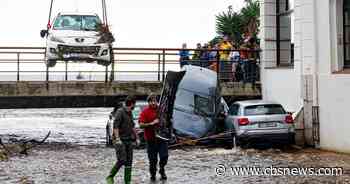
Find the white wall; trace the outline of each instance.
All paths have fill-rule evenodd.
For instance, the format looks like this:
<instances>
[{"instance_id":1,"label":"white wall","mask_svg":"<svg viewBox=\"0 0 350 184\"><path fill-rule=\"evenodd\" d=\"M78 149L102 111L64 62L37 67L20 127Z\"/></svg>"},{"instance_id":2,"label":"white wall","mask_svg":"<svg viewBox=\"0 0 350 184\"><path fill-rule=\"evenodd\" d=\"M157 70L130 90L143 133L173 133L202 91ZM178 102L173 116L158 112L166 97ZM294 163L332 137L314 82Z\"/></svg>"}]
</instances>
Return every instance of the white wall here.
<instances>
[{"instance_id":1,"label":"white wall","mask_svg":"<svg viewBox=\"0 0 350 184\"><path fill-rule=\"evenodd\" d=\"M322 149L344 152L350 153L350 111L350 74L344 75L339 74L337 75L332 75L320 76L319 85L320 119L320 145Z\"/></svg>"},{"instance_id":2,"label":"white wall","mask_svg":"<svg viewBox=\"0 0 350 184\"><path fill-rule=\"evenodd\" d=\"M300 89L301 85L300 82L300 78L295 71L298 68L289 68L287 69L278 68L274 69L264 69L267 71L263 72L262 95L264 100L270 100L278 102L282 104L287 111L294 112L298 111L301 106L302 106L302 102L300 96Z\"/></svg>"},{"instance_id":3,"label":"white wall","mask_svg":"<svg viewBox=\"0 0 350 184\"><path fill-rule=\"evenodd\" d=\"M263 64L261 74L263 99L277 101L283 104L288 111L294 111L298 110L300 106L304 104L303 98L314 106L319 106L320 110L319 114L320 126L320 145L322 149L344 152L350 153L350 117L348 116L350 109L350 74L333 74L332 71L337 71L342 69L342 49L342 41L341 26L339 26L339 21L340 17L335 3L342 3L342 0L310 0L306 1L302 0L295 0L295 26L293 31L295 40L295 63L294 68L290 69L276 67L273 63L275 53L275 49L271 47L271 43L262 41L261 49L267 48L262 55L262 60ZM262 30L266 25L273 27L272 17L266 16L262 22ZM311 86L304 87L302 77L311 76ZM271 32L267 29L262 31L262 39L271 37ZM305 120L310 123L311 108L306 108L308 116ZM270 0L266 0L265 2L274 3ZM308 95L303 94L308 91ZM270 14L264 11L264 14Z\"/></svg>"},{"instance_id":4,"label":"white wall","mask_svg":"<svg viewBox=\"0 0 350 184\"><path fill-rule=\"evenodd\" d=\"M261 40L260 46L263 51L261 57L262 62L261 69L262 93L263 99L275 101L281 103L286 109L288 111L294 112L299 110L302 105L301 94L301 85L300 74L301 70L300 59L300 52L294 53L296 54L294 67L287 67L282 68L277 66L276 57L276 42L272 40L276 40L276 19L275 14L276 0L266 0L261 2L261 34L260 32ZM300 40L295 46L300 48Z\"/></svg>"},{"instance_id":5,"label":"white wall","mask_svg":"<svg viewBox=\"0 0 350 184\"><path fill-rule=\"evenodd\" d=\"M343 45L342 44L342 34L334 30L340 29L339 22L343 22L338 20L343 18L337 12L339 11L334 11L336 6L335 2L342 5L342 0L329 0L325 1L317 1L317 11L316 16L317 22L316 26L318 31L317 36L317 52L316 50L318 61L318 95L320 111L320 145L322 149L344 152L350 153L350 117L348 116L350 108L350 74L332 74L331 71L341 69L342 65L337 63L342 63L342 57L337 54L342 54Z\"/></svg>"}]
</instances>

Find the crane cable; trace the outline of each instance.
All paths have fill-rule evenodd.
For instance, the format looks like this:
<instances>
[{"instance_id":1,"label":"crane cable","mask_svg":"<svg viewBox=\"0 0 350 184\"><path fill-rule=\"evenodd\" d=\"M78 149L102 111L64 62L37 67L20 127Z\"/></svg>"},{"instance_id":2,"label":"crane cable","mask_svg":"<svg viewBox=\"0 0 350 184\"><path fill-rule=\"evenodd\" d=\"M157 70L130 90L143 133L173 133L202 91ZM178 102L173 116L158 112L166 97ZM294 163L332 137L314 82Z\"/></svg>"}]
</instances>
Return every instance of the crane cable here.
<instances>
[{"instance_id":1,"label":"crane cable","mask_svg":"<svg viewBox=\"0 0 350 184\"><path fill-rule=\"evenodd\" d=\"M105 0L102 0L102 5L103 17L103 21L106 27L108 27L107 13L106 8L106 4Z\"/></svg>"},{"instance_id":2,"label":"crane cable","mask_svg":"<svg viewBox=\"0 0 350 184\"><path fill-rule=\"evenodd\" d=\"M52 11L53 4L53 0L51 0L49 14L48 22L47 26L47 30L49 30L51 26L50 24Z\"/></svg>"}]
</instances>

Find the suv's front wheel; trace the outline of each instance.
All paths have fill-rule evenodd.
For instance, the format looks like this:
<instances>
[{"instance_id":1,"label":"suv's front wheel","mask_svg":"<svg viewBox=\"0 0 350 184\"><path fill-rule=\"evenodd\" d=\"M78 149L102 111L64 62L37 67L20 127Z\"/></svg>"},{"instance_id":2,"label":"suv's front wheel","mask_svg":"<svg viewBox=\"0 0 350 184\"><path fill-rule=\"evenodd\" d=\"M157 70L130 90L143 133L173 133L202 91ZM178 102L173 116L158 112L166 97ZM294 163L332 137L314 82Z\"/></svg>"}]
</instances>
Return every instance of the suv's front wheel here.
<instances>
[{"instance_id":1,"label":"suv's front wheel","mask_svg":"<svg viewBox=\"0 0 350 184\"><path fill-rule=\"evenodd\" d=\"M46 62L46 66L49 67L54 67L56 65L57 61L55 60L49 59L44 62Z\"/></svg>"},{"instance_id":2,"label":"suv's front wheel","mask_svg":"<svg viewBox=\"0 0 350 184\"><path fill-rule=\"evenodd\" d=\"M97 64L104 66L109 66L114 60L114 55L112 47L110 47L109 50L109 54L110 56L108 61L104 60L97 60Z\"/></svg>"},{"instance_id":3,"label":"suv's front wheel","mask_svg":"<svg viewBox=\"0 0 350 184\"><path fill-rule=\"evenodd\" d=\"M109 66L111 63L111 61L101 60L97 60L97 64L100 65L105 66Z\"/></svg>"}]
</instances>

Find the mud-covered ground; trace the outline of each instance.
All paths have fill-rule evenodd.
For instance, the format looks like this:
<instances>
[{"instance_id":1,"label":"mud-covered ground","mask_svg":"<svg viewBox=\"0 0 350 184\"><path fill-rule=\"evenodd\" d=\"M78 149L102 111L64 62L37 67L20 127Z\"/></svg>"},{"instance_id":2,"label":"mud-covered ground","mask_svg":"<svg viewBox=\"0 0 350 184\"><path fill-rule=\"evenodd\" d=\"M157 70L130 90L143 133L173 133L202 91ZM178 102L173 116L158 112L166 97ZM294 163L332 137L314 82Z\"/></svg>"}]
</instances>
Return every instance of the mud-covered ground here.
<instances>
[{"instance_id":1,"label":"mud-covered ground","mask_svg":"<svg viewBox=\"0 0 350 184\"><path fill-rule=\"evenodd\" d=\"M5 143L20 139L41 139L51 130L51 135L44 144L29 150L28 156L20 155L11 156L7 161L0 161L0 184L15 183L27 184L32 183L64 183L80 183L84 184L105 183L105 178L115 161L115 154L114 149L105 147L104 143L106 119L112 108L82 108L78 109L32 109L0 110L0 137ZM238 148L230 150L221 148L195 147L182 148L170 150L170 157L167 167L168 181L163 183L187 184L191 183L195 184L216 183L264 183L268 184L273 183L328 183L350 183L350 155L322 151L314 149L269 149L265 150L249 149L242 150ZM145 150L135 150L132 183L149 183L148 164ZM258 172L251 171L245 175L235 175L236 167L255 167L255 169L266 169ZM338 167L342 168L342 173L333 173L339 176L332 176L331 171L327 167ZM300 168L309 169L308 176L302 173L287 171ZM320 174L328 174L325 176L316 176L314 170L323 169ZM122 183L122 171L116 179L116 183ZM277 171L277 168L284 169L282 173ZM283 176L283 172L288 175Z\"/></svg>"},{"instance_id":2,"label":"mud-covered ground","mask_svg":"<svg viewBox=\"0 0 350 184\"><path fill-rule=\"evenodd\" d=\"M168 182L162 182L158 181L157 183L176 183L180 184L189 183L280 183L350 183L350 155L339 154L311 149L298 150L294 149L281 150L277 149L260 150L252 149L248 149L242 150L238 148L230 150L219 148L204 148L196 147L194 148L187 148L170 150L170 158L167 166ZM60 144L51 144L38 146L29 152L29 156L18 156L12 157L7 161L0 162L0 183L82 183L86 184L101 183L105 183L105 178L115 160L115 154L113 149L102 146L79 146ZM229 171L229 167L252 167L254 166L263 168L276 167L287 167L294 168L313 167L317 168L330 167L340 167L344 170L341 176L269 176L257 175L235 176ZM150 183L148 172L148 164L145 150L135 150L133 166L134 164L132 183ZM122 172L117 175L116 183L122 183ZM222 171L218 170L222 164L226 167L226 172L221 177Z\"/></svg>"}]
</instances>

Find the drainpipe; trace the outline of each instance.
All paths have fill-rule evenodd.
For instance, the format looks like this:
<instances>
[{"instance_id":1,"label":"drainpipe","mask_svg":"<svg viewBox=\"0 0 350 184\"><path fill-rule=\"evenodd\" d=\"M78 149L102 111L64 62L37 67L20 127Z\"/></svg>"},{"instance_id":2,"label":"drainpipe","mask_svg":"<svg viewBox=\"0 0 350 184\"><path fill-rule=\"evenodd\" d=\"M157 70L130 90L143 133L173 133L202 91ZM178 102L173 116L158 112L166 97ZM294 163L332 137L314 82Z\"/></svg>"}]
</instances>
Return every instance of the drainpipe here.
<instances>
[{"instance_id":1,"label":"drainpipe","mask_svg":"<svg viewBox=\"0 0 350 184\"><path fill-rule=\"evenodd\" d=\"M315 100L313 104L314 106L319 107L319 61L319 55L318 57L319 52L318 49L319 51L318 45L320 45L318 40L318 36L317 21L318 21L317 16L317 12L318 10L316 6L317 6L317 2L320 2L316 0L313 0L314 4L314 37L315 51L314 49L315 56L314 75L314 82L315 90L314 94L315 96ZM319 144L319 124L317 125L314 124L312 128L318 132L313 131L318 135L318 140L314 140L314 143L315 147L319 147L320 146ZM319 119L319 117L313 117L313 119ZM317 114L318 115L320 113L316 113L316 114L313 114L313 116ZM318 126L318 127L314 127L314 126ZM315 138L315 135L314 136Z\"/></svg>"}]
</instances>

